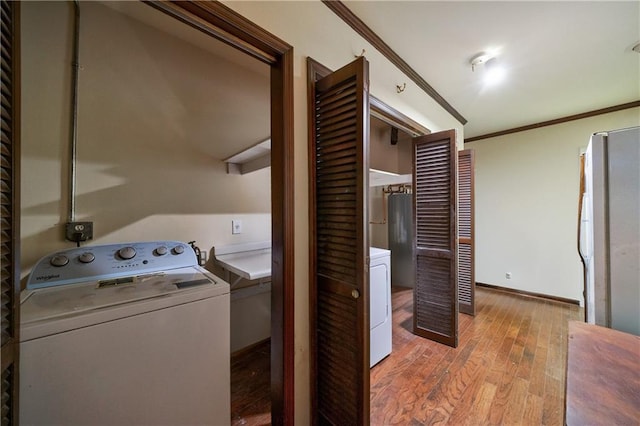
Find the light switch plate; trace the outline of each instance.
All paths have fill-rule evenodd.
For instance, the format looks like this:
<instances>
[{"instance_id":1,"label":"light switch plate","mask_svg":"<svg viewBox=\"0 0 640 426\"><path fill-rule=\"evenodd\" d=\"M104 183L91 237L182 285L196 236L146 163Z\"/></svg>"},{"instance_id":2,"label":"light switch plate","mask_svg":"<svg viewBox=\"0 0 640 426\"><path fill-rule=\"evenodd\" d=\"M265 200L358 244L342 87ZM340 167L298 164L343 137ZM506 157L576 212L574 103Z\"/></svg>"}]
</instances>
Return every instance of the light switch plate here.
<instances>
[{"instance_id":1,"label":"light switch plate","mask_svg":"<svg viewBox=\"0 0 640 426\"><path fill-rule=\"evenodd\" d=\"M242 232L242 221L237 219L236 220L232 220L232 234L241 234Z\"/></svg>"}]
</instances>

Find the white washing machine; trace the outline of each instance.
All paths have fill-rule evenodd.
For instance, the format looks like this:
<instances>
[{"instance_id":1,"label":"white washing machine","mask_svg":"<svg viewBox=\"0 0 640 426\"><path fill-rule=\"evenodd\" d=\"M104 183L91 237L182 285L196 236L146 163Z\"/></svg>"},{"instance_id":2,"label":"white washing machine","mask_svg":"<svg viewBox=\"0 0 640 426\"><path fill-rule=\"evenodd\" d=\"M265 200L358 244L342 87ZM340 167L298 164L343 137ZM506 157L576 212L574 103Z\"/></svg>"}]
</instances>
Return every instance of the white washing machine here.
<instances>
[{"instance_id":1,"label":"white washing machine","mask_svg":"<svg viewBox=\"0 0 640 426\"><path fill-rule=\"evenodd\" d=\"M392 317L391 294L391 273L390 258L391 252L385 249L370 247L370 254L370 366L372 367L392 352Z\"/></svg>"},{"instance_id":2,"label":"white washing machine","mask_svg":"<svg viewBox=\"0 0 640 426\"><path fill-rule=\"evenodd\" d=\"M21 296L20 375L20 422L26 425L54 424L75 425L172 425L195 424L224 425L230 423L230 373L229 284L197 265L195 254L189 245L173 241L157 241L76 248L45 256L35 267Z\"/></svg>"}]
</instances>

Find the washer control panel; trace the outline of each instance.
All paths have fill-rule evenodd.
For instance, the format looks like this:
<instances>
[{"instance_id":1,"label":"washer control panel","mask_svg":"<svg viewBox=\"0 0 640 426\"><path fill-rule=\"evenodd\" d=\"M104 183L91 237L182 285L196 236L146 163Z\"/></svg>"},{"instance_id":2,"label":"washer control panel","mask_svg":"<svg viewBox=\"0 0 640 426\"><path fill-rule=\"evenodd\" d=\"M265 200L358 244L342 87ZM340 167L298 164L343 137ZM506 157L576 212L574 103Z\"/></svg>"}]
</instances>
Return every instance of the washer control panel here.
<instances>
[{"instance_id":1,"label":"washer control panel","mask_svg":"<svg viewBox=\"0 0 640 426\"><path fill-rule=\"evenodd\" d=\"M186 243L175 241L153 241L130 243L101 245L80 247L54 253L40 259L29 276L26 289L34 289L82 282L95 281L129 275L143 274L199 265L194 251Z\"/></svg>"}]
</instances>

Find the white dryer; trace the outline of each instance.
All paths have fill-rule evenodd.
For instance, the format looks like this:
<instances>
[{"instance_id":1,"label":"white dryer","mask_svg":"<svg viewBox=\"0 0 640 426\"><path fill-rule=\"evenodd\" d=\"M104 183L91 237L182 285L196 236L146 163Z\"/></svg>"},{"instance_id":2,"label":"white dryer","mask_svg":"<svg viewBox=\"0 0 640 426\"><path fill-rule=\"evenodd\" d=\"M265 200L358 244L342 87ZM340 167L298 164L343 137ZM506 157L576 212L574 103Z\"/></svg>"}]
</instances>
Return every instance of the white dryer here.
<instances>
[{"instance_id":1,"label":"white dryer","mask_svg":"<svg viewBox=\"0 0 640 426\"><path fill-rule=\"evenodd\" d=\"M385 249L370 247L370 254L370 363L371 368L385 357L391 353L392 349L392 317L391 294L391 271L390 260L391 252Z\"/></svg>"},{"instance_id":2,"label":"white dryer","mask_svg":"<svg viewBox=\"0 0 640 426\"><path fill-rule=\"evenodd\" d=\"M20 420L22 424L36 425L43 424L77 425L206 424L224 425L230 423L229 287L226 282L199 267L193 249L184 243L172 241L157 241L76 248L46 256L36 265L21 296L20 373Z\"/></svg>"}]
</instances>

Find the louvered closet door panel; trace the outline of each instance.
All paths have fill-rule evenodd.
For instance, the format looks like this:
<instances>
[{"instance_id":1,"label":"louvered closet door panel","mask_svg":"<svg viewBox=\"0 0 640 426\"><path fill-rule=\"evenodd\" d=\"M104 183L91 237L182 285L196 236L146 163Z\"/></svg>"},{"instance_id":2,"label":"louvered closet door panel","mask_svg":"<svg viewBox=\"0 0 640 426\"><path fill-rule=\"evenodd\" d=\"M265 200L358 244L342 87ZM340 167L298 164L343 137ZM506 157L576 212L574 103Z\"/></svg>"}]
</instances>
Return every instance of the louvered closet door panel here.
<instances>
[{"instance_id":1,"label":"louvered closet door panel","mask_svg":"<svg viewBox=\"0 0 640 426\"><path fill-rule=\"evenodd\" d=\"M414 288L414 333L421 336L455 347L458 343L457 334L458 314L457 268L456 190L456 168L457 152L455 144L455 131L451 130L432 134L414 139L414 209L416 272L416 284Z\"/></svg>"},{"instance_id":2,"label":"louvered closet door panel","mask_svg":"<svg viewBox=\"0 0 640 426\"><path fill-rule=\"evenodd\" d=\"M369 329L367 317L368 299L368 247L366 207L368 158L366 145L368 140L368 64L363 57L353 63L317 81L314 92L314 127L312 149L314 160L312 172L315 181L313 198L314 210L312 227L315 231L314 239L315 291L315 358L317 422L321 424L350 425L368 425L369 413Z\"/></svg>"},{"instance_id":3,"label":"louvered closet door panel","mask_svg":"<svg viewBox=\"0 0 640 426\"><path fill-rule=\"evenodd\" d=\"M1 383L2 425L17 424L18 348L18 271L16 255L18 251L17 245L19 224L16 212L18 205L17 197L18 191L17 180L18 148L18 118L19 106L18 99L17 36L19 32L17 27L19 3L2 0L0 4L1 21L0 58L0 101L1 105L0 124L0 240L1 340L2 376Z\"/></svg>"},{"instance_id":4,"label":"louvered closet door panel","mask_svg":"<svg viewBox=\"0 0 640 426\"><path fill-rule=\"evenodd\" d=\"M475 315L475 285L474 262L474 204L473 200L474 194L474 154L473 150L464 150L458 152L458 188L459 197L458 201L459 247L458 277L459 307L460 312L471 315Z\"/></svg>"}]
</instances>

